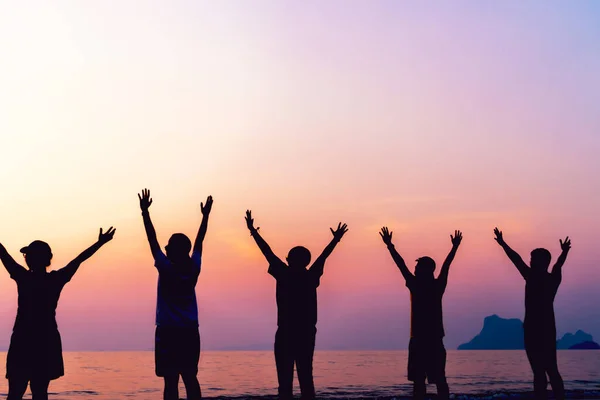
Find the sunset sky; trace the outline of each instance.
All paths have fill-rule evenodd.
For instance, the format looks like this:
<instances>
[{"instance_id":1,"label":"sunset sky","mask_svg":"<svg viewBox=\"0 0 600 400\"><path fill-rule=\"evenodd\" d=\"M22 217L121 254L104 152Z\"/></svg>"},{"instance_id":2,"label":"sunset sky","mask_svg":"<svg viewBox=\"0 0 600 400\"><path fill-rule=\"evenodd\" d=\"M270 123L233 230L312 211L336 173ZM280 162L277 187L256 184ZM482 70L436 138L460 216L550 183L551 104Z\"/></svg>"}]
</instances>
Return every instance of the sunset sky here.
<instances>
[{"instance_id":1,"label":"sunset sky","mask_svg":"<svg viewBox=\"0 0 600 400\"><path fill-rule=\"evenodd\" d=\"M276 328L275 282L244 224L244 211L251 208L262 234L281 258L295 245L307 245L315 258L332 237L328 228L343 220L350 230L328 261L320 287L317 349L383 349L407 347L409 330L409 292L377 232L385 224L394 232L395 244L412 270L416 257L430 255L441 264L451 246L449 234L462 229L465 238L454 263L444 301L446 345L452 348L478 334L486 315L523 318L524 282L493 239L493 227L501 227L507 241L528 260L533 247L547 247L557 258L560 239L570 235L573 245L555 303L558 334L582 329L600 340L600 250L597 237L600 224L600 43L600 3L591 1L418 2L329 0L325 1L48 1L0 2L0 179L0 241L18 261L24 261L17 250L37 238L49 242L55 255L52 268L60 268L97 239L98 227L116 226L116 237L84 265L63 291L57 313L65 350L153 349L157 277L144 232L136 194L147 186L155 200L150 210L163 247L173 232L184 232L193 239L201 219L199 203L212 194L214 205L204 249L203 268L197 288L203 349L271 349ZM7 348L16 311L17 287L3 269L0 273L0 348Z\"/></svg>"}]
</instances>

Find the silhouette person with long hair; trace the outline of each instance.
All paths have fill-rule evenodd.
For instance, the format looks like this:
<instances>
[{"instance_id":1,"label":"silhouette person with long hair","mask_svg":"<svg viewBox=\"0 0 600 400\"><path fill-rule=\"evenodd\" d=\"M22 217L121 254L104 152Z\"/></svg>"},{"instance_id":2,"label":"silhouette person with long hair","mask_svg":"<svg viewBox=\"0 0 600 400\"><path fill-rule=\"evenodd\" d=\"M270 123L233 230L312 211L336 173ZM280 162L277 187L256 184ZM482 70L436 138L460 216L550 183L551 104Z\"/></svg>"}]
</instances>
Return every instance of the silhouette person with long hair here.
<instances>
[{"instance_id":1,"label":"silhouette person with long hair","mask_svg":"<svg viewBox=\"0 0 600 400\"><path fill-rule=\"evenodd\" d=\"M413 398L422 400L426 394L426 380L437 385L438 398L449 399L449 389L446 379L445 369L446 361L446 352L443 341L445 334L443 325L442 298L446 288L450 266L455 256L462 239L461 231L456 231L454 236L450 235L452 245L452 249L445 260L437 279L433 276L436 266L434 259L425 256L417 259L414 276L410 271L392 242L392 234L387 227L382 227L380 234L392 257L403 276L411 295L411 336L409 344L408 371L408 380L413 381Z\"/></svg>"},{"instance_id":2,"label":"silhouette person with long hair","mask_svg":"<svg viewBox=\"0 0 600 400\"><path fill-rule=\"evenodd\" d=\"M548 376L556 399L559 400L565 397L563 380L558 370L556 344L556 328L553 302L562 279L562 269L571 246L571 242L568 237L564 241L560 240L562 251L550 274L548 270L551 262L551 254L547 249L539 248L532 251L530 257L530 267L525 263L519 254L509 247L504 240L502 232L498 228L494 228L495 239L526 281L525 295L524 341L526 353L534 375L534 394L536 399L547 399L547 392Z\"/></svg>"},{"instance_id":3,"label":"silhouette person with long hair","mask_svg":"<svg viewBox=\"0 0 600 400\"><path fill-rule=\"evenodd\" d=\"M190 239L182 233L174 233L165 248L166 256L161 249L158 242L156 232L150 219L149 208L152 203L149 189L143 189L142 195L138 195L145 228L151 251L158 273L155 343L155 374L164 378L164 400L175 400L179 399L178 386L180 375L185 385L188 400L201 400L201 389L197 377L200 352L200 339L198 319L198 311L195 288L200 273L203 241L207 232L208 220L213 202L212 196L207 197L206 204L201 203L200 207L203 218L193 248Z\"/></svg>"},{"instance_id":4,"label":"silhouette person with long hair","mask_svg":"<svg viewBox=\"0 0 600 400\"><path fill-rule=\"evenodd\" d=\"M278 327L275 338L274 350L279 386L278 391L280 400L293 399L293 387L294 363L296 366L302 399L314 399L316 395L314 386L312 365L315 345L317 316L317 289L320 284L320 279L323 273L326 260L347 231L347 225L340 223L336 230L330 229L333 239L308 270L311 259L311 253L307 248L299 246L295 247L290 250L286 259L287 264L277 257L255 227L251 212L247 210L245 219L250 232L269 264L268 273L276 279L276 298L278 310Z\"/></svg>"},{"instance_id":5,"label":"silhouette person with long hair","mask_svg":"<svg viewBox=\"0 0 600 400\"><path fill-rule=\"evenodd\" d=\"M6 377L9 382L9 391L7 400L21 400L29 383L34 400L47 400L49 383L64 375L64 366L61 339L56 320L56 310L62 289L72 278L82 263L92 256L97 250L113 238L115 231L112 227L106 232L100 231L97 242L92 245L64 267L55 271L47 272L53 256L50 246L45 242L36 240L20 250L24 257L28 269L18 264L9 254L4 246L0 244L0 259L12 278L16 282L18 290L18 309L8 352Z\"/></svg>"}]
</instances>

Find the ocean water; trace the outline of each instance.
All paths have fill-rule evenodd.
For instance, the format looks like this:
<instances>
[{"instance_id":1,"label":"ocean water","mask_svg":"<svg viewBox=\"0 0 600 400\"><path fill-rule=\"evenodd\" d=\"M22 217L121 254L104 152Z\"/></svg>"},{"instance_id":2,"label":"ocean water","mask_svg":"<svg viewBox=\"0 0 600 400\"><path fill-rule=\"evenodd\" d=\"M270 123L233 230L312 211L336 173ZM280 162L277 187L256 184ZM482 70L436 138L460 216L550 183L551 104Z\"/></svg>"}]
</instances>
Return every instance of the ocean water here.
<instances>
[{"instance_id":1,"label":"ocean water","mask_svg":"<svg viewBox=\"0 0 600 400\"><path fill-rule=\"evenodd\" d=\"M64 352L66 376L52 382L50 387L51 399L60 400L84 399L107 400L126 399L157 400L162 399L162 380L155 376L153 352ZM340 399L357 398L401 398L410 396L411 384L406 380L407 351L319 351L315 353L314 369L318 398ZM529 398L532 385L532 376L524 351L448 351L447 374L451 390L455 398L505 397L509 394L517 398ZM205 351L201 356L199 376L204 397L275 397L277 384L273 353L268 351L236 352ZM600 351L558 351L559 365L570 398L600 398ZM3 378L0 382L0 398L6 398L7 381ZM5 365L6 353L0 353L0 364ZM185 398L184 388L181 384L180 397ZM429 391L435 394L435 386L429 385ZM31 399L29 391L25 398Z\"/></svg>"}]
</instances>

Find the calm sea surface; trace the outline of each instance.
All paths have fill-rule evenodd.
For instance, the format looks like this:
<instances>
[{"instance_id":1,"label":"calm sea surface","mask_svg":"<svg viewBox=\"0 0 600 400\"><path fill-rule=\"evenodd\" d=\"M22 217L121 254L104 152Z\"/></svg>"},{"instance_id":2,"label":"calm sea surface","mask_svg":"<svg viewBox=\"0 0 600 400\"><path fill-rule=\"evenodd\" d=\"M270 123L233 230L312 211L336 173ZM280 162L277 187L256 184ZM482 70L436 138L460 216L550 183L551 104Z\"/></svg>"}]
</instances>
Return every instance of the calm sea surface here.
<instances>
[{"instance_id":1,"label":"calm sea surface","mask_svg":"<svg viewBox=\"0 0 600 400\"><path fill-rule=\"evenodd\" d=\"M162 381L154 375L154 363L153 352L65 352L65 377L52 382L50 387L51 399L133 399L158 400L162 398ZM407 351L368 352L360 351L326 352L315 353L314 367L318 398L401 397L410 396L411 386L406 377ZM532 389L532 377L524 351L448 351L447 373L452 393L474 396L508 393L523 393ZM272 396L276 394L277 380L272 352L215 352L205 351L201 357L199 377L205 397L225 397ZM559 365L568 391L574 396L590 398L600 398L600 351L559 351ZM3 378L0 382L0 398L6 397L7 381ZM6 353L0 353L1 370L4 375ZM180 391L180 397L185 397L183 385ZM435 388L430 385L430 391L435 393ZM25 398L30 398L29 391Z\"/></svg>"}]
</instances>

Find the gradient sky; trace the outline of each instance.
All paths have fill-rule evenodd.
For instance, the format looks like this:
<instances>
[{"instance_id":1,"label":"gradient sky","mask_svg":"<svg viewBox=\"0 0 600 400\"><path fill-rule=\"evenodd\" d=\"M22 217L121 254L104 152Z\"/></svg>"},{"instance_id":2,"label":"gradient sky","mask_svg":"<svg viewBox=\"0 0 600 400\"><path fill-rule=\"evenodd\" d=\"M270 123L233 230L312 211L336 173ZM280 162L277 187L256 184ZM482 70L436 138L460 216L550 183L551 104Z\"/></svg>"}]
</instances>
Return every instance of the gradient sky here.
<instances>
[{"instance_id":1,"label":"gradient sky","mask_svg":"<svg viewBox=\"0 0 600 400\"><path fill-rule=\"evenodd\" d=\"M600 112L600 4L592 1L416 2L378 1L168 1L41 1L0 3L0 175L1 181L0 240L19 261L18 249L36 238L49 242L55 255L52 268L59 268L96 240L98 227L117 226L116 238L85 264L63 291L57 314L65 350L152 349L157 275L147 246L136 193L150 187L154 200L151 212L162 246L175 231L195 236L200 220L199 203L210 194L215 199L197 291L203 349L271 348L276 327L275 283L244 224L244 210L251 208L265 238L282 258L293 245L306 245L316 256L330 239L329 227L343 220L350 230L327 263L319 294L318 349L405 349L409 331L409 294L377 231L384 224L393 229L396 246L412 268L417 257L430 254L440 264L450 248L449 233L461 228L465 237L452 269L444 303L447 347L454 347L478 333L485 315L523 318L524 282L493 240L493 227L500 226L507 241L527 259L529 250L542 246L559 255L559 238L569 235L574 243L555 304L559 334L581 328L600 339L600 250L595 239L600 221ZM0 270L0 347L7 348L16 310L16 284Z\"/></svg>"}]
</instances>

